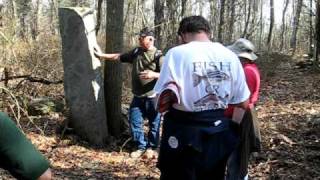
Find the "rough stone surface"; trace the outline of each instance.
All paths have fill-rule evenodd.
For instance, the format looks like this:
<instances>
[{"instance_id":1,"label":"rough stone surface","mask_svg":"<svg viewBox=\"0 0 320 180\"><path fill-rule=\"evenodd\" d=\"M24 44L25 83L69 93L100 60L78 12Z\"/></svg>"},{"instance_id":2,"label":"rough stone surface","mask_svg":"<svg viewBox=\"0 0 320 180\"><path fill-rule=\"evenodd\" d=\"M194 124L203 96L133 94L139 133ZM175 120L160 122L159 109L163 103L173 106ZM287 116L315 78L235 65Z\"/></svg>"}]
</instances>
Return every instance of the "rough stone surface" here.
<instances>
[{"instance_id":1,"label":"rough stone surface","mask_svg":"<svg viewBox=\"0 0 320 180\"><path fill-rule=\"evenodd\" d=\"M86 8L59 8L59 15L60 29L62 41L62 52L64 71L64 86L66 102L71 112L71 118L70 122L72 126L78 134L90 142L99 145L104 144L108 133L107 128L105 105L103 78L101 68L101 62L93 55L93 48L96 44L94 12L90 9Z\"/></svg>"}]
</instances>

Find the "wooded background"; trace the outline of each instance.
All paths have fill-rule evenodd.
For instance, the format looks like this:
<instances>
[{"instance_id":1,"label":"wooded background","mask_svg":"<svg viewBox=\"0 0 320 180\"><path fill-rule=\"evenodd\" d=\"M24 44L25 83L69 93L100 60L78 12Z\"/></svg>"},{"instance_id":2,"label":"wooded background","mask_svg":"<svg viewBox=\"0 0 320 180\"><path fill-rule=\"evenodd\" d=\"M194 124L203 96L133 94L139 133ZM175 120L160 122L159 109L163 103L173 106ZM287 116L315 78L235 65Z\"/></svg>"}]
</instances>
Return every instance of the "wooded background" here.
<instances>
[{"instance_id":1,"label":"wooded background","mask_svg":"<svg viewBox=\"0 0 320 180\"><path fill-rule=\"evenodd\" d=\"M319 144L320 134L320 78L319 74L320 20L320 0L154 0L13 0L0 0L0 111L6 112L39 150L49 159L55 179L159 179L160 172L156 167L157 159L143 158L136 160L128 156L134 146L130 144L130 133L127 127L127 110L132 97L130 89L130 66L113 62L105 63L104 74L108 131L105 132L108 137L108 142L97 149L92 143L79 138L71 127L66 126L71 115L65 104L63 70L61 52L61 42L58 18L58 7L79 6L95 9L97 13L97 35L99 44L105 52L123 52L137 45L137 33L145 26L153 27L156 33L156 45L165 52L177 43L177 30L179 22L184 16L201 14L209 20L212 26L212 39L228 45L240 37L246 37L254 43L260 56L257 61L261 74L261 89L257 110L261 128L263 151L250 160L249 173L251 179L304 179L309 180L320 179L320 148ZM9 173L0 169L0 179L12 179Z\"/></svg>"},{"instance_id":2,"label":"wooded background","mask_svg":"<svg viewBox=\"0 0 320 180\"><path fill-rule=\"evenodd\" d=\"M319 14L320 4L319 0L270 0L264 1L258 0L145 0L34 0L0 0L0 70L1 80L9 89L21 94L28 94L29 97L63 95L63 87L58 85L54 88L45 88L47 84L60 84L63 80L63 73L58 18L58 7L78 6L91 8L97 10L97 24L96 31L99 43L108 52L123 52L137 45L137 34L141 28L148 26L154 28L156 36L156 46L165 51L177 44L177 30L179 22L182 18L191 15L202 15L208 19L212 26L212 40L228 45L240 37L248 38L256 45L258 52L277 52L293 56L304 54L315 68L318 69L320 41L320 31ZM114 62L107 62L105 66L105 88L108 93L106 100L107 117L110 135L119 136L123 130L121 118L121 88L130 86L127 80L128 68ZM14 84L8 85L8 80L18 78L22 79ZM42 84L35 86L27 83L38 82Z\"/></svg>"},{"instance_id":3,"label":"wooded background","mask_svg":"<svg viewBox=\"0 0 320 180\"><path fill-rule=\"evenodd\" d=\"M99 22L97 30L108 30L109 33L116 29L121 31L123 28L124 48L132 47L135 43L135 34L143 27L147 26L155 28L157 39L157 45L162 49L168 48L175 44L178 23L183 17L191 15L203 15L210 21L213 28L212 34L213 40L228 44L240 37L244 37L254 41L261 51L269 47L273 51L281 51L286 52L289 50L295 51L297 49L304 52L312 51L312 46L316 37L316 25L319 2L316 0L278 0L275 5L274 0L263 1L261 0L179 0L175 1L167 0L129 0L115 1L91 0L87 1L81 0L1 0L1 33L2 39L10 39L13 35L17 40L20 39L27 41L36 40L40 40L43 34L54 36L58 34L57 7L74 6L90 7L98 10ZM108 15L115 14L108 21ZM116 27L109 27L105 25L110 24ZM121 42L118 46L122 47Z\"/></svg>"}]
</instances>

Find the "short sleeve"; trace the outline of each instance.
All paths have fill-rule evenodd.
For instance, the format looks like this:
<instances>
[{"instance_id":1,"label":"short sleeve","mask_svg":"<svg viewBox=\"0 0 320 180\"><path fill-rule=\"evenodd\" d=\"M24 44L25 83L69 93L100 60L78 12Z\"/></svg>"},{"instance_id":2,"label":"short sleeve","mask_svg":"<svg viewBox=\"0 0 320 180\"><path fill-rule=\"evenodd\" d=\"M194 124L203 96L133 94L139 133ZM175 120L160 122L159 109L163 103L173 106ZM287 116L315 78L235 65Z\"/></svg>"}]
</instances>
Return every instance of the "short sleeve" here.
<instances>
[{"instance_id":1,"label":"short sleeve","mask_svg":"<svg viewBox=\"0 0 320 180\"><path fill-rule=\"evenodd\" d=\"M160 75L154 88L154 91L157 93L161 92L161 91L164 87L167 84L174 81L171 70L170 63L171 59L170 53L167 54L167 55L163 57L163 56L159 59L160 69L161 67Z\"/></svg>"}]
</instances>

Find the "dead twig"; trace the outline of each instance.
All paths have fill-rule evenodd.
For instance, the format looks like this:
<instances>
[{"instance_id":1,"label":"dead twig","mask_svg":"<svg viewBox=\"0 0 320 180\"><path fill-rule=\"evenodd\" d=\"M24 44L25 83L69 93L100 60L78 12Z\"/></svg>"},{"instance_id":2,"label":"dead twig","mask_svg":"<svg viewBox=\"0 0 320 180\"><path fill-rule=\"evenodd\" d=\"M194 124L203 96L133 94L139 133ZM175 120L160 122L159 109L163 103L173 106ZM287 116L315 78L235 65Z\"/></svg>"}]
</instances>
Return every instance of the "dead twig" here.
<instances>
[{"instance_id":1,"label":"dead twig","mask_svg":"<svg viewBox=\"0 0 320 180\"><path fill-rule=\"evenodd\" d=\"M18 101L14 94L8 89L4 87L0 87L0 89L4 91L8 94L9 94L11 98L14 102L17 108L17 115L16 113L12 107L13 106L9 106L14 116L18 126L21 128L20 121L21 116L20 111L20 106Z\"/></svg>"},{"instance_id":2,"label":"dead twig","mask_svg":"<svg viewBox=\"0 0 320 180\"><path fill-rule=\"evenodd\" d=\"M22 127L20 123L21 115L21 111L26 116L29 121L30 122L35 126L37 130L39 130L42 135L44 135L44 131L34 123L33 119L29 116L27 111L25 110L20 106L18 101L15 95L8 89L4 87L0 87L0 90L2 90L9 94L11 98L14 102L17 108L17 114L14 110L12 106L9 106L14 116L17 123L17 125L21 130L24 134Z\"/></svg>"},{"instance_id":3,"label":"dead twig","mask_svg":"<svg viewBox=\"0 0 320 180\"><path fill-rule=\"evenodd\" d=\"M121 153L126 144L132 139L131 137L127 139L123 144L120 149L120 153Z\"/></svg>"}]
</instances>

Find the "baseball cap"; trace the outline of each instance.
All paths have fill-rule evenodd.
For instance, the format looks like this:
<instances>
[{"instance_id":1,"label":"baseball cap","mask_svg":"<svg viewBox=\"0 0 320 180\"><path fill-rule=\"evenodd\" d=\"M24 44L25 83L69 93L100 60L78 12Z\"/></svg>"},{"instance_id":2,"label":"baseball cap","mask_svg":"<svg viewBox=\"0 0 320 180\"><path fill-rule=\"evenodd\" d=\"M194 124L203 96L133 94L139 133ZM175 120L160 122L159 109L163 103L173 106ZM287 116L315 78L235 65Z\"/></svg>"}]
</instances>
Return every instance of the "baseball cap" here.
<instances>
[{"instance_id":1,"label":"baseball cap","mask_svg":"<svg viewBox=\"0 0 320 180\"><path fill-rule=\"evenodd\" d=\"M153 30L147 27L146 27L142 29L141 30L139 34L140 37L150 36L154 36L154 34Z\"/></svg>"},{"instance_id":2,"label":"baseball cap","mask_svg":"<svg viewBox=\"0 0 320 180\"><path fill-rule=\"evenodd\" d=\"M241 57L254 61L258 58L256 54L254 53L255 49L255 48L251 41L248 40L244 38L240 38L231 45L226 48L228 48L232 51L239 57Z\"/></svg>"}]
</instances>

